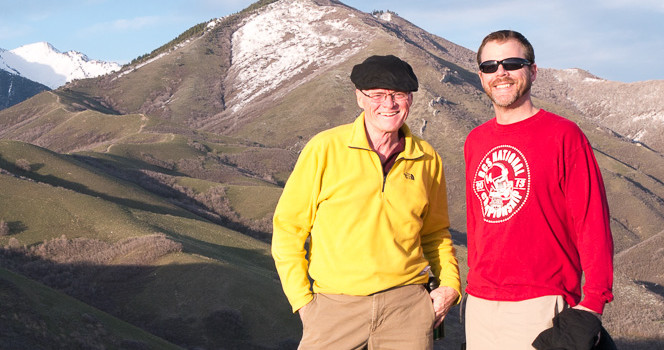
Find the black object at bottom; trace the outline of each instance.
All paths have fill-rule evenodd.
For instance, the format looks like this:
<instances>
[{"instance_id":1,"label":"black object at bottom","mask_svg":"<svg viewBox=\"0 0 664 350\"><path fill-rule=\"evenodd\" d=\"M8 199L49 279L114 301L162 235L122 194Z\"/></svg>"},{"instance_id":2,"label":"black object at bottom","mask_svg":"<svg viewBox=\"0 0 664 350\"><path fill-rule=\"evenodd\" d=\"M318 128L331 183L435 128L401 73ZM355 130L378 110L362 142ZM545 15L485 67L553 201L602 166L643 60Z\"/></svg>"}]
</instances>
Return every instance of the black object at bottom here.
<instances>
[{"instance_id":1,"label":"black object at bottom","mask_svg":"<svg viewBox=\"0 0 664 350\"><path fill-rule=\"evenodd\" d=\"M434 327L433 332L433 340L440 340L440 339L444 338L445 334L444 329L444 322L441 322L441 323L438 327ZM427 285L425 286L429 293L435 289L439 287L439 283L436 277L430 274L429 279Z\"/></svg>"},{"instance_id":2,"label":"black object at bottom","mask_svg":"<svg viewBox=\"0 0 664 350\"><path fill-rule=\"evenodd\" d=\"M445 334L444 329L444 322L441 322L441 323L438 327L434 327L433 332L433 340L440 340L440 339L444 338Z\"/></svg>"}]
</instances>

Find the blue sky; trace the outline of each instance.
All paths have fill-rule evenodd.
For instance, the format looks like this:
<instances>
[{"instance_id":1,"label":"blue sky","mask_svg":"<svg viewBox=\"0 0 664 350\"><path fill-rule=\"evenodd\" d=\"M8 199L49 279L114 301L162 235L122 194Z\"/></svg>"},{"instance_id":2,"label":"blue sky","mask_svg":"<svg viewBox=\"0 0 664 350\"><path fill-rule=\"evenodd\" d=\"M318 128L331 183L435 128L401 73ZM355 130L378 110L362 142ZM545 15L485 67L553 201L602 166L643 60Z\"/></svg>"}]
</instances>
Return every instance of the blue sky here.
<instances>
[{"instance_id":1,"label":"blue sky","mask_svg":"<svg viewBox=\"0 0 664 350\"><path fill-rule=\"evenodd\" d=\"M512 29L522 32L534 45L538 66L546 68L582 68L604 79L628 82L657 79L664 80L664 71L660 63L664 55L664 0L563 0L541 1L525 0L487 1L447 0L435 1L413 0L407 1L341 0L346 4L365 12L376 10L391 10L423 29L472 50L476 50L483 37L491 31L502 29ZM62 0L0 0L0 48L9 50L32 42L47 41L61 51L75 50L86 54L89 58L125 63L168 42L193 25L240 11L251 4L253 0Z\"/></svg>"}]
</instances>

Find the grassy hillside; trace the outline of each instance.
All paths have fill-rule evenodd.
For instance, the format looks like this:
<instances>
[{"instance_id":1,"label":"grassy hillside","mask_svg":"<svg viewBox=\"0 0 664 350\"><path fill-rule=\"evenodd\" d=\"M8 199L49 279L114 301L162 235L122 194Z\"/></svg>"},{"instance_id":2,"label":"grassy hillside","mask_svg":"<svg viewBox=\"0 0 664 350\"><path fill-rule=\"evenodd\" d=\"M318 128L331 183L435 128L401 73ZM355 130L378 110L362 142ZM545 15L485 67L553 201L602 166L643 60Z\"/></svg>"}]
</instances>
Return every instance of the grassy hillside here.
<instances>
[{"instance_id":1,"label":"grassy hillside","mask_svg":"<svg viewBox=\"0 0 664 350\"><path fill-rule=\"evenodd\" d=\"M180 345L187 346L208 346L232 340L238 346L273 348L280 343L296 337L298 327L284 298L273 298L282 293L269 253L268 245L202 218L130 182L107 175L69 156L62 155L31 145L14 141L0 141L0 185L4 189L0 195L0 218L10 225L9 235L0 237L3 255L2 266L16 270L40 282L66 291L91 305ZM260 205L255 208L235 198L232 202L248 216L264 216L272 205ZM275 187L274 195L264 198L276 201L279 189ZM196 183L198 189L205 192L206 186ZM233 194L237 189L230 185L227 190Z\"/></svg>"},{"instance_id":2,"label":"grassy hillside","mask_svg":"<svg viewBox=\"0 0 664 350\"><path fill-rule=\"evenodd\" d=\"M181 349L176 346L123 321L71 297L0 267L0 298L2 302L3 311L0 315L0 319L3 325L0 329L0 340L4 349L73 349L77 348L134 349Z\"/></svg>"}]
</instances>

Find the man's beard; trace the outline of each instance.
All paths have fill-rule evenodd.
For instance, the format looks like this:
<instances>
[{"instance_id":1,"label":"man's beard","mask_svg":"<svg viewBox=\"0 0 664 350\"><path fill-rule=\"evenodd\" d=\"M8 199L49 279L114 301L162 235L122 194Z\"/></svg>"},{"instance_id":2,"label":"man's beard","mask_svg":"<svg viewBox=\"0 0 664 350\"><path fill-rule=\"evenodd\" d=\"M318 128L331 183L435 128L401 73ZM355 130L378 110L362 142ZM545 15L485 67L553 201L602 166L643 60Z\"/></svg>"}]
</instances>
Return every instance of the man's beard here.
<instances>
[{"instance_id":1,"label":"man's beard","mask_svg":"<svg viewBox=\"0 0 664 350\"><path fill-rule=\"evenodd\" d=\"M496 106L503 107L509 107L511 106L525 95L531 90L532 82L530 76L527 76L524 81L525 84L518 89L513 95L506 99L504 97L499 100L494 96L491 89L489 89L487 94L488 96ZM492 87L501 83L515 83L515 80L509 78L507 79L502 79L495 82L491 82Z\"/></svg>"}]
</instances>

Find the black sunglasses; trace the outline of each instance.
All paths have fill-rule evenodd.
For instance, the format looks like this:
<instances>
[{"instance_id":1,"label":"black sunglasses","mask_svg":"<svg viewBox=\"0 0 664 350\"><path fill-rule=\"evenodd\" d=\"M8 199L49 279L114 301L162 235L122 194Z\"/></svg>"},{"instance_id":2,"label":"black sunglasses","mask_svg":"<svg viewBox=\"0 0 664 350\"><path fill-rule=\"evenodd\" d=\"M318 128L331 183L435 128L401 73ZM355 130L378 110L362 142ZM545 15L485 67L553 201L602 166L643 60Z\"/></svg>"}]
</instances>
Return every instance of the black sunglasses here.
<instances>
[{"instance_id":1,"label":"black sunglasses","mask_svg":"<svg viewBox=\"0 0 664 350\"><path fill-rule=\"evenodd\" d=\"M512 57L514 58L507 58L503 60L499 61L495 60L490 60L482 62L479 66L480 71L484 73L493 73L497 71L500 64L502 64L503 68L508 71L516 70L520 69L525 66L529 66L532 64L529 60L522 58Z\"/></svg>"}]
</instances>

